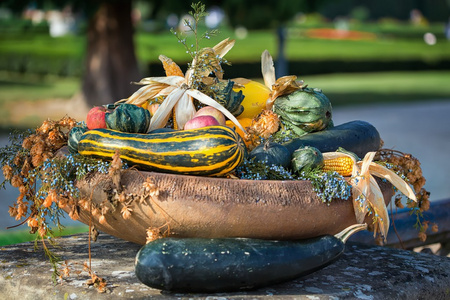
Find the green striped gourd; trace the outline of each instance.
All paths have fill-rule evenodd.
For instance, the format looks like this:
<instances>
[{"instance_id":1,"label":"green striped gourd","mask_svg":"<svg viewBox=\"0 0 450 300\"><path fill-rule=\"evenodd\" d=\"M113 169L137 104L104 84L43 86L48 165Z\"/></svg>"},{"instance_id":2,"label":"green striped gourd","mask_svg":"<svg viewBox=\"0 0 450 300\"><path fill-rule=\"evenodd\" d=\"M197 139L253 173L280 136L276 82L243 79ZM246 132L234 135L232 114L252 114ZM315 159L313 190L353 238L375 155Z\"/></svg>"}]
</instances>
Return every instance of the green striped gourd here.
<instances>
[{"instance_id":1,"label":"green striped gourd","mask_svg":"<svg viewBox=\"0 0 450 300\"><path fill-rule=\"evenodd\" d=\"M220 176L228 173L238 166L243 160L246 153L245 145L238 134L231 128L224 126L211 126L190 130L184 130L147 134L126 133L107 129L101 129L91 130L85 133L79 143L78 150L81 155L111 159L117 149L120 153L120 158L130 165L134 165L141 169L169 173L208 176Z\"/></svg>"}]
</instances>

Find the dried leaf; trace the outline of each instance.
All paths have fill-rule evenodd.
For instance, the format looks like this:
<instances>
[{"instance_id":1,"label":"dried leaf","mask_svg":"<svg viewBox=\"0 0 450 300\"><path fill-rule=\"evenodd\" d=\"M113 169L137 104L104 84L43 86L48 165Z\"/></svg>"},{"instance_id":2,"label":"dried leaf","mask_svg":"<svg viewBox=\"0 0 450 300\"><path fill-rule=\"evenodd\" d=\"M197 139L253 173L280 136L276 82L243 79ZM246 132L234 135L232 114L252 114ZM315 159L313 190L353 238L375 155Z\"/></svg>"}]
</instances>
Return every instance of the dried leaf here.
<instances>
[{"instance_id":1,"label":"dried leaf","mask_svg":"<svg viewBox=\"0 0 450 300\"><path fill-rule=\"evenodd\" d=\"M361 163L360 171L361 175L363 175L368 174L370 165L371 164L376 153L377 152L367 152L365 156Z\"/></svg>"},{"instance_id":2,"label":"dried leaf","mask_svg":"<svg viewBox=\"0 0 450 300\"><path fill-rule=\"evenodd\" d=\"M154 84L150 85L146 85L142 87L132 94L129 98L120 100L121 101L117 101L117 103L123 102L136 105L140 105L147 101L149 99L155 98L159 94L161 90L167 87L167 85L165 84Z\"/></svg>"},{"instance_id":3,"label":"dried leaf","mask_svg":"<svg viewBox=\"0 0 450 300\"><path fill-rule=\"evenodd\" d=\"M359 187L355 186L352 186L353 204L355 216L357 223L361 224L364 222L366 214L367 214L367 207L366 198L362 191Z\"/></svg>"},{"instance_id":4,"label":"dried leaf","mask_svg":"<svg viewBox=\"0 0 450 300\"><path fill-rule=\"evenodd\" d=\"M221 58L225 56L231 49L234 45L235 44L235 40L231 40L228 38L226 38L214 46L213 49L216 54L217 55Z\"/></svg>"},{"instance_id":5,"label":"dried leaf","mask_svg":"<svg viewBox=\"0 0 450 300\"><path fill-rule=\"evenodd\" d=\"M98 222L103 225L107 224L107 222L106 218L103 214L99 217Z\"/></svg>"},{"instance_id":6,"label":"dried leaf","mask_svg":"<svg viewBox=\"0 0 450 300\"><path fill-rule=\"evenodd\" d=\"M191 70L196 68L197 76L202 77L206 77L212 72L214 73L216 78L221 79L223 78L223 70L221 64L220 58L215 52L212 48L202 48L199 54L193 61ZM192 77L191 78L192 73L190 72L188 77L187 77L189 81L189 85L191 85ZM200 65L196 65L200 62Z\"/></svg>"},{"instance_id":7,"label":"dried leaf","mask_svg":"<svg viewBox=\"0 0 450 300\"><path fill-rule=\"evenodd\" d=\"M155 129L164 127L171 115L173 108L183 95L187 91L182 88L175 88L167 97L159 107L156 111L154 115L151 119L149 130L150 131Z\"/></svg>"},{"instance_id":8,"label":"dried leaf","mask_svg":"<svg viewBox=\"0 0 450 300\"><path fill-rule=\"evenodd\" d=\"M150 85L160 83L158 84L173 85L175 86L185 81L185 78L181 76L171 76L149 77L141 79L139 82L134 82L134 84L143 85Z\"/></svg>"},{"instance_id":9,"label":"dried leaf","mask_svg":"<svg viewBox=\"0 0 450 300\"><path fill-rule=\"evenodd\" d=\"M238 77L239 78L234 78L230 80L234 82L234 84L233 88L239 87L240 88L245 88L245 85L249 83L249 82L253 80L251 80L246 78Z\"/></svg>"},{"instance_id":10,"label":"dried leaf","mask_svg":"<svg viewBox=\"0 0 450 300\"><path fill-rule=\"evenodd\" d=\"M389 228L390 222L387 210L382 192L378 184L373 176L369 175L370 177L370 192L371 190L370 196L368 200L370 204L374 211L373 213L378 215L375 219L379 226L378 228L382 236L386 239ZM376 232L373 233L376 235Z\"/></svg>"},{"instance_id":11,"label":"dried leaf","mask_svg":"<svg viewBox=\"0 0 450 300\"><path fill-rule=\"evenodd\" d=\"M288 76L284 76L280 78L278 78L272 86L271 89L272 90L271 95L271 99L269 99L267 104L271 106L266 109L270 109L274 102L276 98L285 95L289 94L301 88L303 84L303 81L296 81L297 77L298 76L292 75Z\"/></svg>"},{"instance_id":12,"label":"dried leaf","mask_svg":"<svg viewBox=\"0 0 450 300\"><path fill-rule=\"evenodd\" d=\"M79 219L79 209L78 207L74 205L72 208L72 209L69 214L69 216L72 220L76 220L75 221Z\"/></svg>"},{"instance_id":13,"label":"dried leaf","mask_svg":"<svg viewBox=\"0 0 450 300\"><path fill-rule=\"evenodd\" d=\"M121 212L123 219L127 220L128 219L130 218L131 214L133 211L133 209L125 205L125 206L122 207Z\"/></svg>"},{"instance_id":14,"label":"dried leaf","mask_svg":"<svg viewBox=\"0 0 450 300\"><path fill-rule=\"evenodd\" d=\"M120 183L121 179L120 169L122 168L122 161L120 157L120 151L116 150L112 158L112 161L109 170L109 175L111 178L117 190L121 191L122 187Z\"/></svg>"},{"instance_id":15,"label":"dried leaf","mask_svg":"<svg viewBox=\"0 0 450 300\"><path fill-rule=\"evenodd\" d=\"M91 240L95 242L95 240L96 242L99 234L99 233L97 229L96 230L95 226L92 226L90 230L90 236Z\"/></svg>"},{"instance_id":16,"label":"dried leaf","mask_svg":"<svg viewBox=\"0 0 450 300\"><path fill-rule=\"evenodd\" d=\"M261 62L261 66L262 74L264 81L265 84L268 88L272 89L272 87L275 83L276 81L275 70L272 57L271 56L268 50L266 50L262 53Z\"/></svg>"},{"instance_id":17,"label":"dried leaf","mask_svg":"<svg viewBox=\"0 0 450 300\"><path fill-rule=\"evenodd\" d=\"M219 110L220 111L240 129L245 133L246 133L246 131L236 118L230 112L217 102L213 99L197 90L191 89L186 91L187 95L188 94L199 101L205 104L213 107Z\"/></svg>"},{"instance_id":18,"label":"dried leaf","mask_svg":"<svg viewBox=\"0 0 450 300\"><path fill-rule=\"evenodd\" d=\"M412 200L416 202L417 202L417 200L414 192L407 182L406 182L400 177L397 174L383 166L372 162L370 165L370 173L378 177L383 178L387 180L395 186L399 191Z\"/></svg>"},{"instance_id":19,"label":"dried leaf","mask_svg":"<svg viewBox=\"0 0 450 300\"><path fill-rule=\"evenodd\" d=\"M174 109L175 111L175 118L178 128L180 129L184 128L184 126L187 122L193 118L196 112L196 110L191 97L186 93L184 93L175 105Z\"/></svg>"}]
</instances>

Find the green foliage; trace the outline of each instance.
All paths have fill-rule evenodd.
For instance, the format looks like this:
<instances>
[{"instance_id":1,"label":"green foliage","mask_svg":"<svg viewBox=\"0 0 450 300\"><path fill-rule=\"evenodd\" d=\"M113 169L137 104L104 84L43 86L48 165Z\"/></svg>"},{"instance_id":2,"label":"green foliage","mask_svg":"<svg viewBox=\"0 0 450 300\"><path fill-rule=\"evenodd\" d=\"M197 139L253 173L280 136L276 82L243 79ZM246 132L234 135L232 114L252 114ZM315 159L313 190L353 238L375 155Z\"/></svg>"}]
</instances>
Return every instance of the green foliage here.
<instances>
[{"instance_id":1,"label":"green foliage","mask_svg":"<svg viewBox=\"0 0 450 300\"><path fill-rule=\"evenodd\" d=\"M198 29L200 21L208 15L205 5L200 2L192 4L192 11L189 12L189 15L193 18L193 22L188 19L183 20L185 26L188 28L187 33L192 33L194 38L194 44L189 43L186 38L186 35L182 32L178 32L173 28L170 29L170 32L176 36L178 40L186 49L186 53L190 55L192 59L196 58L198 56L200 48L200 41L203 39L210 39L210 37L216 35L219 31L215 30L208 31L201 35L199 35Z\"/></svg>"},{"instance_id":2,"label":"green foliage","mask_svg":"<svg viewBox=\"0 0 450 300\"><path fill-rule=\"evenodd\" d=\"M0 183L0 188L4 188L8 183L20 189L24 189L27 191L21 191L22 195L25 199L28 207L27 211L34 217L39 218L45 228L51 231L51 227L54 225L61 230L60 218L64 213L60 207L60 203L56 201L45 206L44 202L49 195L50 191L57 191L57 194L66 199L78 198L79 191L75 184L76 180L82 178L92 172L108 173L110 163L105 161L98 160L77 154L68 154L64 156L55 156L46 160L38 166L33 168L29 164L27 157L32 157L31 153L36 152L23 148L23 144L26 138L32 135L30 130L26 132L14 132L10 137L10 144L0 148L0 164L3 168L9 167L9 175L5 176L6 179ZM25 203L21 198L16 205L19 206ZM23 170L27 164L27 172ZM24 178L21 180L17 179L19 176Z\"/></svg>"},{"instance_id":3,"label":"green foliage","mask_svg":"<svg viewBox=\"0 0 450 300\"><path fill-rule=\"evenodd\" d=\"M233 0L228 0L223 3L223 8L227 15L232 27L243 26L249 29L264 29L276 27L282 25L291 20L295 14L303 10L305 6L303 1L279 0L278 1L264 0L251 0L247 1Z\"/></svg>"},{"instance_id":4,"label":"green foliage","mask_svg":"<svg viewBox=\"0 0 450 300\"><path fill-rule=\"evenodd\" d=\"M0 166L10 165L14 165L14 159L18 153L24 152L22 145L24 138L28 136L32 133L31 130L13 130L9 135L9 140L10 144L6 146L0 148ZM5 180L0 183L0 188L5 190L6 185L9 181Z\"/></svg>"},{"instance_id":5,"label":"green foliage","mask_svg":"<svg viewBox=\"0 0 450 300\"><path fill-rule=\"evenodd\" d=\"M186 53L190 55L192 59L192 63L188 63L188 67L192 70L189 80L189 84L192 88L200 90L203 85L203 78L212 72L216 74L222 71L220 65L228 62L210 48L201 48L200 43L204 39L208 40L213 36L214 36L219 32L216 30L210 30L201 35L199 33L199 23L207 15L206 8L201 2L191 4L192 9L189 13L193 20L185 19L183 24L188 28L187 33L192 33L194 40L192 44L187 42L186 33L176 32L172 27L171 31L177 38L179 43L183 45L186 50Z\"/></svg>"},{"instance_id":6,"label":"green foliage","mask_svg":"<svg viewBox=\"0 0 450 300\"><path fill-rule=\"evenodd\" d=\"M242 179L261 180L293 180L294 178L289 170L281 166L268 164L266 161L257 161L253 160L245 160L237 169L237 176Z\"/></svg>"},{"instance_id":7,"label":"green foliage","mask_svg":"<svg viewBox=\"0 0 450 300\"><path fill-rule=\"evenodd\" d=\"M307 25L303 24L291 24L288 31L285 54L290 63L290 70L303 74L335 72L348 67L344 63L351 62L360 67L354 71L370 71L377 67L380 60L392 62L390 69L396 67L396 62L408 62L417 69L417 62L423 63L429 68L436 68L444 61L450 59L449 43L443 37L443 24L431 24L426 28L416 28L407 24L388 26L376 23L352 24L351 29L369 31L377 34L377 39L369 41L348 41L311 39L304 36ZM0 33L0 70L35 73L44 75L49 74L64 76L80 76L83 72L83 63L86 41L84 35L76 35L52 39L47 33L21 34L8 35ZM144 68L150 63L158 64L149 71L161 70L158 56L163 53L178 63L188 62L192 59L190 55L186 55L186 47L166 47L173 42L171 32L153 33L138 31L135 37L136 50L138 59ZM254 62L256 72L260 77L260 58L263 50L268 49L276 60L277 54L276 36L272 30L262 30L250 31L247 38L238 40L234 48L227 55L227 59L234 62L236 69L238 62ZM208 40L199 33L199 48L216 43L226 37L236 38L235 32L229 28L222 26L220 35L213 36ZM423 42L423 34L428 31L437 36L439 42L431 47ZM196 43L186 41L187 46L194 46L191 52L195 51ZM329 27L334 25L327 23L313 26ZM344 62L340 64L333 64L333 61ZM207 29L199 25L198 30ZM292 65L299 60L300 64Z\"/></svg>"},{"instance_id":8,"label":"green foliage","mask_svg":"<svg viewBox=\"0 0 450 300\"><path fill-rule=\"evenodd\" d=\"M323 202L329 204L334 199L351 199L351 187L344 177L335 172L323 172L320 168L310 169L301 172L298 176L282 166L270 165L263 161L256 162L252 160L245 160L241 166L237 168L236 173L240 179L261 180L307 180L311 182L314 191Z\"/></svg>"},{"instance_id":9,"label":"green foliage","mask_svg":"<svg viewBox=\"0 0 450 300\"><path fill-rule=\"evenodd\" d=\"M301 172L298 179L305 180L309 180L312 184L314 190L319 198L321 198L324 203L330 203L334 199L338 199L351 200L351 185L346 181L344 177L336 172L324 172L319 169L314 169L312 170L306 170Z\"/></svg>"},{"instance_id":10,"label":"green foliage","mask_svg":"<svg viewBox=\"0 0 450 300\"><path fill-rule=\"evenodd\" d=\"M0 246L10 245L27 242L33 241L37 238L37 234L30 234L29 230L11 230L13 229L5 231L0 231ZM61 232L55 232L54 235L55 237L76 234L86 232L88 231L88 227L85 225L78 225L74 226L68 226L63 228Z\"/></svg>"}]
</instances>

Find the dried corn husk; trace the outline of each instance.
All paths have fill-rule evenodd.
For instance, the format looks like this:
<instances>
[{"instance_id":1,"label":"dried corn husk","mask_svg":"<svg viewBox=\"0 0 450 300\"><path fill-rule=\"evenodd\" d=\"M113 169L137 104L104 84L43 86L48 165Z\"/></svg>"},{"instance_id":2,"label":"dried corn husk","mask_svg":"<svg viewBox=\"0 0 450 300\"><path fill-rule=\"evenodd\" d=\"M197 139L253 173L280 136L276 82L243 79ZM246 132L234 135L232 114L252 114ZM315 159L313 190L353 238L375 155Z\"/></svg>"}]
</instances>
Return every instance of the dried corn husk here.
<instances>
[{"instance_id":1,"label":"dried corn husk","mask_svg":"<svg viewBox=\"0 0 450 300\"><path fill-rule=\"evenodd\" d=\"M212 106L220 111L226 116L239 128L245 132L245 130L234 116L225 108L213 99L192 87L192 83L194 76L207 76L212 70L220 80L223 75L223 71L220 66L220 59L234 46L234 40L225 39L212 48L204 48L193 61L185 76L183 76L181 69L169 58L163 55L159 57L168 76L164 77L151 77L145 78L136 84L145 85L127 99L119 101L139 105L151 99L161 96L166 96L164 101L158 108L154 114L150 122L149 131L158 128L164 127L174 110L177 128L183 128L185 123L192 118L196 111L195 107L193 103L193 98L207 105ZM199 62L207 61L206 68L195 68ZM194 69L199 73L193 74Z\"/></svg>"},{"instance_id":2,"label":"dried corn husk","mask_svg":"<svg viewBox=\"0 0 450 300\"><path fill-rule=\"evenodd\" d=\"M275 70L272 57L266 49L262 54L261 61L261 68L264 81L265 85L272 91L269 98L266 103L266 109L271 109L275 101L278 97L283 95L287 95L302 87L304 82L302 81L297 81L297 76L293 75L280 77L279 79L276 79Z\"/></svg>"},{"instance_id":3,"label":"dried corn husk","mask_svg":"<svg viewBox=\"0 0 450 300\"><path fill-rule=\"evenodd\" d=\"M392 171L381 165L373 162L376 152L368 152L362 161L357 161L353 155L343 152L338 151L322 153L325 159L344 157L350 157L354 161L352 175L349 182L352 187L352 193L355 216L358 223L363 223L367 214L371 213L374 223L374 234L380 233L386 239L390 224L389 217L382 192L374 176L385 179L392 183L398 190L413 201L417 201L415 194L409 184Z\"/></svg>"}]
</instances>

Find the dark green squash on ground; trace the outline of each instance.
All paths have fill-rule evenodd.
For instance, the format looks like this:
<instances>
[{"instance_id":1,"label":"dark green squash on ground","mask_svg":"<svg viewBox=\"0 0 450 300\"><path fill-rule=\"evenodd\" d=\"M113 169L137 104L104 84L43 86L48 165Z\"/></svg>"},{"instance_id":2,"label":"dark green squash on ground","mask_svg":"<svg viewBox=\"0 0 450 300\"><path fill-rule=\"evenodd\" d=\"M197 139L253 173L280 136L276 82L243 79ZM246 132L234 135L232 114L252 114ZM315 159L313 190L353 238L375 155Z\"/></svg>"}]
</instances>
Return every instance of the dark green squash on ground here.
<instances>
[{"instance_id":1,"label":"dark green squash on ground","mask_svg":"<svg viewBox=\"0 0 450 300\"><path fill-rule=\"evenodd\" d=\"M304 240L290 241L281 241L238 238L218 239L182 238L162 238L151 242L141 248L136 257L135 266L135 274L141 282L153 288L172 291L187 292L224 292L254 289L294 279L313 272L326 266L339 258L345 248L345 242L349 236L355 232L366 228L365 224L358 224L347 228L335 236L328 235Z\"/></svg>"}]
</instances>

